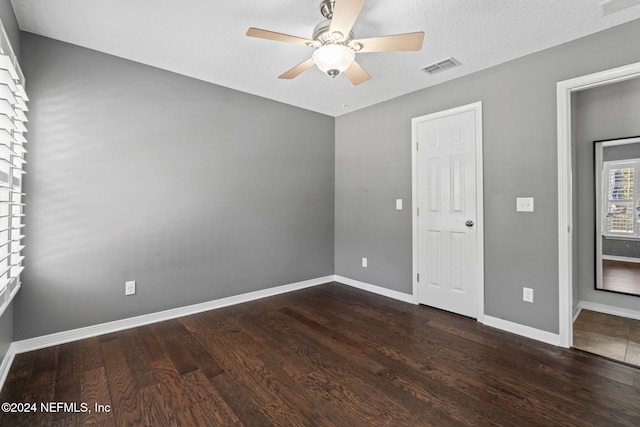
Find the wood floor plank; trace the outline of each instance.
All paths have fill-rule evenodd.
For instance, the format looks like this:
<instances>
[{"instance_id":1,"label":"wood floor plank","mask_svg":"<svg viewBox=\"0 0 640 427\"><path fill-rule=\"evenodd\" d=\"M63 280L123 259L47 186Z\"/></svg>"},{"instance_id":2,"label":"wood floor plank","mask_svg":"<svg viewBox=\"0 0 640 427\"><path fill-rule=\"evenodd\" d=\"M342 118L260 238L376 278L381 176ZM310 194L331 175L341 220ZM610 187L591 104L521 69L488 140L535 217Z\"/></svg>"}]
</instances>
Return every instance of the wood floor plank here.
<instances>
[{"instance_id":1,"label":"wood floor plank","mask_svg":"<svg viewBox=\"0 0 640 427\"><path fill-rule=\"evenodd\" d=\"M154 333L158 337L168 338L181 335L189 332L182 323L177 319L168 320L149 325L148 326Z\"/></svg>"},{"instance_id":2,"label":"wood floor plank","mask_svg":"<svg viewBox=\"0 0 640 427\"><path fill-rule=\"evenodd\" d=\"M291 361L291 358L279 359L271 352L266 351L258 355L265 366L276 374L280 381L275 385L281 388L279 395L282 402L277 402L263 406L263 412L274 422L281 418L285 420L293 407L305 420L313 420L310 424L321 426L340 426L349 418L336 409L329 414L322 411L319 403L335 400L333 395L325 389L308 381L308 377L313 372L305 373L306 369L301 371L290 365L284 366L283 360Z\"/></svg>"},{"instance_id":3,"label":"wood floor plank","mask_svg":"<svg viewBox=\"0 0 640 427\"><path fill-rule=\"evenodd\" d=\"M193 333L197 331L210 330L214 330L222 325L226 325L229 321L229 318L221 314L219 310L212 310L194 314L192 315L181 318L179 320L187 330Z\"/></svg>"},{"instance_id":4,"label":"wood floor plank","mask_svg":"<svg viewBox=\"0 0 640 427\"><path fill-rule=\"evenodd\" d=\"M59 346L56 379L57 377L54 398L57 401L63 401L62 399L68 399L72 402L79 402L81 395L81 387L80 380L82 363L80 358L81 356L79 342L70 342ZM59 418L54 415L54 419Z\"/></svg>"},{"instance_id":5,"label":"wood floor plank","mask_svg":"<svg viewBox=\"0 0 640 427\"><path fill-rule=\"evenodd\" d=\"M152 329L149 325L147 325L135 329L136 337L137 340L144 353L144 356L149 364L155 361L159 360L165 356L164 350L161 344L157 339Z\"/></svg>"},{"instance_id":6,"label":"wood floor plank","mask_svg":"<svg viewBox=\"0 0 640 427\"><path fill-rule=\"evenodd\" d=\"M565 426L640 426L640 369L575 350L559 348L489 328L473 320L422 306L412 305L335 283L331 283L255 301L17 355L0 395L3 401L46 402L57 401L109 405L112 411L84 413L70 412L0 413L0 426L89 426L122 427L134 425L173 426L243 425L248 426L436 426L464 425Z\"/></svg>"},{"instance_id":7,"label":"wood floor plank","mask_svg":"<svg viewBox=\"0 0 640 427\"><path fill-rule=\"evenodd\" d=\"M209 381L238 418L241 424L248 427L269 427L274 425L271 422L244 390L243 387L239 387L235 380L229 374L225 373L208 379ZM263 407L272 404L277 404L277 402L272 402L261 406Z\"/></svg>"},{"instance_id":8,"label":"wood floor plank","mask_svg":"<svg viewBox=\"0 0 640 427\"><path fill-rule=\"evenodd\" d=\"M207 416L208 422L214 426L228 426L239 425L240 421L236 415L208 380L205 374L198 370L184 375L183 379L193 400L196 401L202 410Z\"/></svg>"},{"instance_id":9,"label":"wood floor plank","mask_svg":"<svg viewBox=\"0 0 640 427\"><path fill-rule=\"evenodd\" d=\"M117 426L143 426L144 422L142 418L141 407L135 388L119 339L113 339L101 342L101 349L104 362L105 370L110 392L114 418Z\"/></svg>"},{"instance_id":10,"label":"wood floor plank","mask_svg":"<svg viewBox=\"0 0 640 427\"><path fill-rule=\"evenodd\" d=\"M84 413L82 419L84 425L90 425L104 423L109 420L113 421L113 405L111 401L106 373L104 367L100 367L95 369L82 372L81 380L81 400L89 405L90 412Z\"/></svg>"},{"instance_id":11,"label":"wood floor plank","mask_svg":"<svg viewBox=\"0 0 640 427\"><path fill-rule=\"evenodd\" d=\"M139 391L140 401L142 405L142 410L144 422L147 426L169 427L180 426L172 409L166 398L160 385L155 385L155 386L144 388L146 389Z\"/></svg>"},{"instance_id":12,"label":"wood floor plank","mask_svg":"<svg viewBox=\"0 0 640 427\"><path fill-rule=\"evenodd\" d=\"M194 362L198 370L202 372L206 377L210 378L224 373L224 371L215 358L200 344L192 334L179 337L179 345L181 345L190 356L192 361Z\"/></svg>"},{"instance_id":13,"label":"wood floor plank","mask_svg":"<svg viewBox=\"0 0 640 427\"><path fill-rule=\"evenodd\" d=\"M122 331L119 336L119 340L136 390L138 391L157 384L157 380L153 374L151 366L149 362L150 360L145 351L145 348L140 341L140 332L137 328Z\"/></svg>"},{"instance_id":14,"label":"wood floor plank","mask_svg":"<svg viewBox=\"0 0 640 427\"><path fill-rule=\"evenodd\" d=\"M153 370L154 374L159 381L158 385L165 402L169 405L174 416L177 424L183 426L206 426L210 425L207 416L197 402L192 396L188 386L183 377L179 374L171 360L168 356L153 362Z\"/></svg>"},{"instance_id":15,"label":"wood floor plank","mask_svg":"<svg viewBox=\"0 0 640 427\"><path fill-rule=\"evenodd\" d=\"M279 400L276 393L269 386L273 375L264 365L255 352L255 347L251 350L243 348L237 344L235 340L241 334L235 334L232 336L222 336L212 348L215 355L220 361L226 372L232 376L248 390L251 390L255 402L261 407L265 405Z\"/></svg>"},{"instance_id":16,"label":"wood floor plank","mask_svg":"<svg viewBox=\"0 0 640 427\"><path fill-rule=\"evenodd\" d=\"M283 426L296 427L306 425L310 426L317 425L308 421L305 423L301 417L287 408L285 406L282 402L274 402L263 407L262 411L274 426Z\"/></svg>"},{"instance_id":17,"label":"wood floor plank","mask_svg":"<svg viewBox=\"0 0 640 427\"><path fill-rule=\"evenodd\" d=\"M80 353L80 358L82 365L82 371L90 371L104 366L100 346L100 341L98 337L93 337L79 341Z\"/></svg>"},{"instance_id":18,"label":"wood floor plank","mask_svg":"<svg viewBox=\"0 0 640 427\"><path fill-rule=\"evenodd\" d=\"M262 408L279 408L287 413L285 408L295 408L304 419L312 420L319 425L334 425L324 415L326 411L320 412L315 410L313 403L308 398L307 391L300 383L295 381L296 374L292 375L282 375L283 370L279 369L281 365L274 363L275 359L269 350L260 345L249 335L240 331L238 333L221 337L221 341L241 360L244 367L251 372L251 377L274 396L277 396L277 400L273 400L263 405Z\"/></svg>"},{"instance_id":19,"label":"wood floor plank","mask_svg":"<svg viewBox=\"0 0 640 427\"><path fill-rule=\"evenodd\" d=\"M17 422L8 425L23 426L39 426L50 425L52 422L52 413L43 411L39 406L40 404L54 401L54 396L56 375L54 370L39 371L35 371L30 378L31 387L25 396L24 402L37 404L38 408L36 413L27 413L17 414Z\"/></svg>"},{"instance_id":20,"label":"wood floor plank","mask_svg":"<svg viewBox=\"0 0 640 427\"><path fill-rule=\"evenodd\" d=\"M50 372L55 370L57 366L58 350L58 346L49 347L37 350L34 351L34 359L33 366L32 375L37 375L43 372Z\"/></svg>"},{"instance_id":21,"label":"wood floor plank","mask_svg":"<svg viewBox=\"0 0 640 427\"><path fill-rule=\"evenodd\" d=\"M55 402L65 402L80 406L81 404L81 369L82 365L79 341L61 344L58 349L58 361L57 365L54 398ZM66 426L80 426L82 418L82 413L75 413L75 408L71 410L65 410L58 412L52 414L52 424Z\"/></svg>"},{"instance_id":22,"label":"wood floor plank","mask_svg":"<svg viewBox=\"0 0 640 427\"><path fill-rule=\"evenodd\" d=\"M183 343L182 336L179 335L173 336L166 337L158 336L159 341L161 341L167 353L174 365L180 375L183 375L198 369L196 362L193 359L192 355Z\"/></svg>"}]
</instances>

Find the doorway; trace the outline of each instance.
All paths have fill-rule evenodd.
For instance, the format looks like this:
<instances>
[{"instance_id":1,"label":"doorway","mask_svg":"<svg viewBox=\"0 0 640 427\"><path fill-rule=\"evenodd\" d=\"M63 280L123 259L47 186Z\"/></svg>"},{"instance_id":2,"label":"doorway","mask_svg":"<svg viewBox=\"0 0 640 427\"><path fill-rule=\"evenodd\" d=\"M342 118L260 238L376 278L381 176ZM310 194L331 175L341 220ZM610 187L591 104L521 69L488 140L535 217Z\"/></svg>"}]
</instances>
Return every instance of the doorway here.
<instances>
[{"instance_id":1,"label":"doorway","mask_svg":"<svg viewBox=\"0 0 640 427\"><path fill-rule=\"evenodd\" d=\"M637 63L557 83L558 144L558 225L559 247L559 319L560 346L571 347L573 343L573 319L578 301L574 301L574 245L574 194L572 153L573 130L571 126L572 118L572 94L588 89L606 85L640 77L640 63Z\"/></svg>"},{"instance_id":2,"label":"doorway","mask_svg":"<svg viewBox=\"0 0 640 427\"><path fill-rule=\"evenodd\" d=\"M414 295L419 303L477 319L482 322L484 310L483 234L482 207L482 104L480 102L419 117L412 119L413 210L413 249Z\"/></svg>"}]
</instances>

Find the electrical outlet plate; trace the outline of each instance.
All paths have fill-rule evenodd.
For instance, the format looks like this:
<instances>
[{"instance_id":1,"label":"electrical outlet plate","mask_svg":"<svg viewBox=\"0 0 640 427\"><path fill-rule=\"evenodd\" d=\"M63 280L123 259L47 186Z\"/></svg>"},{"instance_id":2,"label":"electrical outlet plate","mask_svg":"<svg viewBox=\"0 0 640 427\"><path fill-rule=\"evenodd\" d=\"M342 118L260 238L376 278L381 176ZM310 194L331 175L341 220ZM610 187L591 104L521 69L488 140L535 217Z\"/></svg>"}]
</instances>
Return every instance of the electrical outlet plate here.
<instances>
[{"instance_id":1,"label":"electrical outlet plate","mask_svg":"<svg viewBox=\"0 0 640 427\"><path fill-rule=\"evenodd\" d=\"M362 267L367 267L368 261L366 260L368 259L363 257L362 260Z\"/></svg>"},{"instance_id":2,"label":"electrical outlet plate","mask_svg":"<svg viewBox=\"0 0 640 427\"><path fill-rule=\"evenodd\" d=\"M523 287L523 301L533 303L533 289L529 288Z\"/></svg>"},{"instance_id":3,"label":"electrical outlet plate","mask_svg":"<svg viewBox=\"0 0 640 427\"><path fill-rule=\"evenodd\" d=\"M534 198L532 197L518 197L517 200L517 212L534 212Z\"/></svg>"},{"instance_id":4,"label":"electrical outlet plate","mask_svg":"<svg viewBox=\"0 0 640 427\"><path fill-rule=\"evenodd\" d=\"M136 282L134 281L127 281L125 284L125 295L134 295L136 292Z\"/></svg>"}]
</instances>

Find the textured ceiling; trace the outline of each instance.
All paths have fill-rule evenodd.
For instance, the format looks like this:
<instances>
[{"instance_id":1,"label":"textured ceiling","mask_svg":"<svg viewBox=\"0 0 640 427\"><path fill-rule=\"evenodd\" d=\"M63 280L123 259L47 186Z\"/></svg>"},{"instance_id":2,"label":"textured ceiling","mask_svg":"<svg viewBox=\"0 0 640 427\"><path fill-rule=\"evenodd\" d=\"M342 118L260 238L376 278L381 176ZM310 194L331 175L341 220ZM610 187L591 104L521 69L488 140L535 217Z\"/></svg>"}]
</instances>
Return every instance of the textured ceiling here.
<instances>
[{"instance_id":1,"label":"textured ceiling","mask_svg":"<svg viewBox=\"0 0 640 427\"><path fill-rule=\"evenodd\" d=\"M600 0L537 0L515 1L493 0L368 0L354 28L356 38L420 31L426 33L423 49L418 52L360 53L356 59L371 75L373 79L354 87L344 75L332 80L315 67L291 81L277 79L278 75L311 56L313 50L308 47L246 37L245 33L249 26L310 38L314 26L324 19L319 12L320 0L181 0L12 0L20 29L26 31L99 51L329 115L336 116L578 38L640 17L640 5L603 16ZM425 73L418 68L450 56L456 57L463 65L433 76Z\"/></svg>"}]
</instances>

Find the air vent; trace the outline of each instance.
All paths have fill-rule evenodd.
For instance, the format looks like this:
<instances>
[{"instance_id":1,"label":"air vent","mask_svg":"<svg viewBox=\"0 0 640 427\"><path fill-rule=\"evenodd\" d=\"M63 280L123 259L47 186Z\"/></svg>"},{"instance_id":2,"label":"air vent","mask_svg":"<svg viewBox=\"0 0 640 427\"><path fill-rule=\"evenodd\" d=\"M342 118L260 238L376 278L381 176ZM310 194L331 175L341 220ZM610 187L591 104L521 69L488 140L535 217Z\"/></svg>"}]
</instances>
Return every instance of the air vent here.
<instances>
[{"instance_id":1,"label":"air vent","mask_svg":"<svg viewBox=\"0 0 640 427\"><path fill-rule=\"evenodd\" d=\"M429 74L435 74L457 66L461 65L459 61L452 57L439 61L421 68L421 70Z\"/></svg>"}]
</instances>

